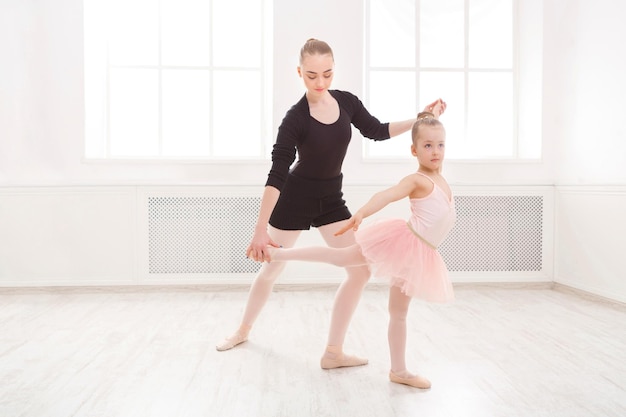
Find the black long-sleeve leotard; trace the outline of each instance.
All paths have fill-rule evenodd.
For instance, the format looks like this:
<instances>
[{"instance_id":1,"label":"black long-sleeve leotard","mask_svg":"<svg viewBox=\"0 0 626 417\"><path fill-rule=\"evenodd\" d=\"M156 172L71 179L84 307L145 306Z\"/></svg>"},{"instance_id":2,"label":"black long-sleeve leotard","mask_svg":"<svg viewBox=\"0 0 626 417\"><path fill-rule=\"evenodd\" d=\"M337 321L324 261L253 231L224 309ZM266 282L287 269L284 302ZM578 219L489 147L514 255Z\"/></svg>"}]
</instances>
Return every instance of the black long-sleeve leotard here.
<instances>
[{"instance_id":1,"label":"black long-sleeve leotard","mask_svg":"<svg viewBox=\"0 0 626 417\"><path fill-rule=\"evenodd\" d=\"M279 128L276 142L272 152L272 164L266 184L282 190L289 173L311 180L324 180L338 177L342 172L342 166L352 134L351 125L355 126L363 136L375 140L389 139L389 123L382 123L368 112L358 97L348 92L337 90L329 90L330 94L336 99L339 105L340 115L337 121L331 124L325 124L318 121L310 115L308 102L305 96L287 112ZM296 164L292 167L297 152L298 158Z\"/></svg>"}]
</instances>

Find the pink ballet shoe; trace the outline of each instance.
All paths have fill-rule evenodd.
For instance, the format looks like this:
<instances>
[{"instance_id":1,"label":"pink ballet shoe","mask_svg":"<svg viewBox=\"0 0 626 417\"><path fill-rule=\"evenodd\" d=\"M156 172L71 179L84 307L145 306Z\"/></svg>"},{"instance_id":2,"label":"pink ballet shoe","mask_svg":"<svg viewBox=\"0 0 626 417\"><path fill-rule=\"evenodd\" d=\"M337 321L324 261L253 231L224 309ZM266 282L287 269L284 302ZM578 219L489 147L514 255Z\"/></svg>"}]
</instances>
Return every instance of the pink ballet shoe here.
<instances>
[{"instance_id":1,"label":"pink ballet shoe","mask_svg":"<svg viewBox=\"0 0 626 417\"><path fill-rule=\"evenodd\" d=\"M360 366L368 364L368 359L360 358L355 356L347 355L342 352L340 347L338 348L335 346L327 346L327 353L331 353L335 356L332 358L326 356L326 355L321 358L320 364L322 369L333 369L343 367L347 367Z\"/></svg>"},{"instance_id":2,"label":"pink ballet shoe","mask_svg":"<svg viewBox=\"0 0 626 417\"><path fill-rule=\"evenodd\" d=\"M320 363L322 369L333 369L343 367L347 367L360 366L368 364L368 359L343 354L339 358L333 359L325 357L322 357Z\"/></svg>"},{"instance_id":3,"label":"pink ballet shoe","mask_svg":"<svg viewBox=\"0 0 626 417\"><path fill-rule=\"evenodd\" d=\"M223 341L216 345L216 351L224 351L229 350L242 343L247 341L247 334L243 334L241 331L237 331L236 333L229 337L223 340Z\"/></svg>"},{"instance_id":4,"label":"pink ballet shoe","mask_svg":"<svg viewBox=\"0 0 626 417\"><path fill-rule=\"evenodd\" d=\"M410 386L421 389L427 389L431 388L431 384L429 380L423 377L416 375L410 378L404 378L397 375L390 371L389 376L390 381L395 383L402 384Z\"/></svg>"}]
</instances>

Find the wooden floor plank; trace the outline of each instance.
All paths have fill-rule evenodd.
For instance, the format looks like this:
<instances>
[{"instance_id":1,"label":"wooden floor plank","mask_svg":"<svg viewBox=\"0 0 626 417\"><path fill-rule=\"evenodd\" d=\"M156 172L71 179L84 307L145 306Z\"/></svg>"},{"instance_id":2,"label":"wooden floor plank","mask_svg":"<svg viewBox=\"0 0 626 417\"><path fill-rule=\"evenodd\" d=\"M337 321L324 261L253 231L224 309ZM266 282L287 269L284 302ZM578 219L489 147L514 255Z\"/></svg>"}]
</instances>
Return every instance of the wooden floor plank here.
<instances>
[{"instance_id":1,"label":"wooden floor plank","mask_svg":"<svg viewBox=\"0 0 626 417\"><path fill-rule=\"evenodd\" d=\"M325 343L334 288L276 289L246 343L229 352L216 352L214 344L233 329L240 317L247 294L244 289L224 287L0 289L0 416L30 417L197 416L430 416L434 417L537 416L626 416L626 306L570 291L544 287L457 286L457 302L447 307L415 302L410 310L407 359L410 369L429 377L434 388L424 392L388 382L389 361L386 336L387 314L387 289L372 285L365 292L347 336L346 350L369 358L370 363L363 367L326 371L319 369L319 358Z\"/></svg>"}]
</instances>

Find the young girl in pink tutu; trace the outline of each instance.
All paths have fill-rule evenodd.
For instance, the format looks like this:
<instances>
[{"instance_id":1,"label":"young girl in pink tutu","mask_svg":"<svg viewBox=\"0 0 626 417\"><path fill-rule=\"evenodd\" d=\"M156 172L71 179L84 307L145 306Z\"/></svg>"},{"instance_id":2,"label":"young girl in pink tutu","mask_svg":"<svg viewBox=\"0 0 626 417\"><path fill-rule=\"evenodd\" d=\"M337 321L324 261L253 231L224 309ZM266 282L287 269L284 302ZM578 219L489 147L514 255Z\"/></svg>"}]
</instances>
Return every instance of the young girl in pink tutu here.
<instances>
[{"instance_id":1,"label":"young girl in pink tutu","mask_svg":"<svg viewBox=\"0 0 626 417\"><path fill-rule=\"evenodd\" d=\"M411 153L417 158L419 165L417 172L404 177L399 183L376 194L350 218L344 227L337 231L335 235L340 235L352 229L356 232L356 244L343 248L319 247L297 248L269 248L270 262L277 262L293 260L324 262L343 267L362 265L369 265L372 275L389 280L390 288L389 308L390 318L388 332L391 362L389 377L392 382L424 389L430 388L431 384L425 377L408 372L405 361L406 339L406 317L412 297L435 303L445 303L454 301L454 294L447 269L437 249L454 225L456 214L451 190L441 173L445 150L445 130L441 122L430 113L420 113L412 129L412 140ZM363 219L377 212L389 204L406 197L410 200L411 214L408 220L398 219L379 220L359 231Z\"/></svg>"}]
</instances>

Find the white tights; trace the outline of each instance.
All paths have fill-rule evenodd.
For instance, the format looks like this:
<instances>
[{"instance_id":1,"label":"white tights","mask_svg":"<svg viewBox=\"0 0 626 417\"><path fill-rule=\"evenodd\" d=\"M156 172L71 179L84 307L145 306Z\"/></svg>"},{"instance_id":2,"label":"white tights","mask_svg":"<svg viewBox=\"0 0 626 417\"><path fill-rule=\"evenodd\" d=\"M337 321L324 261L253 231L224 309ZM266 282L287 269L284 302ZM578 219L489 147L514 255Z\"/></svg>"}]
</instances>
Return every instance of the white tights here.
<instances>
[{"instance_id":1,"label":"white tights","mask_svg":"<svg viewBox=\"0 0 626 417\"><path fill-rule=\"evenodd\" d=\"M393 286L390 289L388 308L389 312L388 340L390 352L391 369L396 375L404 377L410 377L407 373L406 363L405 358L407 333L406 328L406 320L409 307L412 298L403 293L399 287Z\"/></svg>"},{"instance_id":2,"label":"white tights","mask_svg":"<svg viewBox=\"0 0 626 417\"><path fill-rule=\"evenodd\" d=\"M359 302L362 292L370 277L369 269L365 265L364 259L358 261L358 256L363 257L355 244L354 233L349 231L340 236L334 236L335 231L339 230L345 221L342 221L317 228L328 245L333 248L345 248L350 251L355 251L352 247L356 248L357 261L348 265L341 265L346 267L347 277L338 288L334 301L327 344L331 346L342 346L344 342L346 333L353 314ZM248 299L241 324L241 328L249 330L254 323L268 299L276 280L285 267L285 262L272 262L263 264L253 282L249 292ZM295 243L301 232L280 230L270 226L268 232L273 240L285 248L291 248ZM326 261L323 257L320 261Z\"/></svg>"},{"instance_id":3,"label":"white tights","mask_svg":"<svg viewBox=\"0 0 626 417\"><path fill-rule=\"evenodd\" d=\"M399 287L392 286L390 290L388 306L389 315L388 336L391 364L391 371L402 377L410 377L406 369L406 363L405 359L407 332L406 327L406 320L410 303L412 298L403 293ZM282 261L295 260L327 263L342 267L365 265L366 261L362 254L359 246L356 244L343 248L315 247L278 249L271 252L272 260L276 264L285 265ZM362 288L358 290L360 295Z\"/></svg>"},{"instance_id":4,"label":"white tights","mask_svg":"<svg viewBox=\"0 0 626 417\"><path fill-rule=\"evenodd\" d=\"M341 267L360 266L367 265L366 260L362 254L360 248L356 243L347 247L340 248L324 247L313 247L295 248L279 249L270 251L272 262L279 262L293 260L327 263Z\"/></svg>"}]
</instances>

